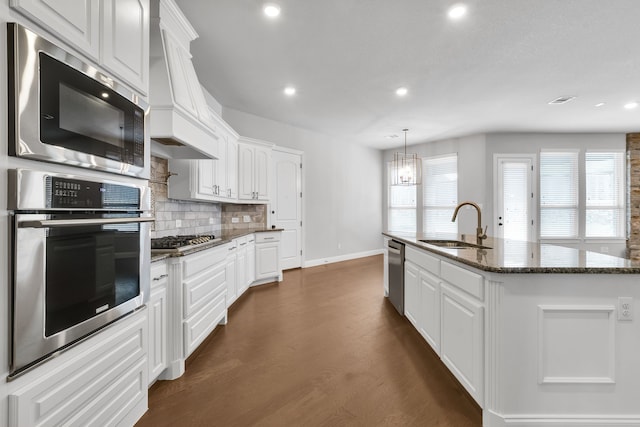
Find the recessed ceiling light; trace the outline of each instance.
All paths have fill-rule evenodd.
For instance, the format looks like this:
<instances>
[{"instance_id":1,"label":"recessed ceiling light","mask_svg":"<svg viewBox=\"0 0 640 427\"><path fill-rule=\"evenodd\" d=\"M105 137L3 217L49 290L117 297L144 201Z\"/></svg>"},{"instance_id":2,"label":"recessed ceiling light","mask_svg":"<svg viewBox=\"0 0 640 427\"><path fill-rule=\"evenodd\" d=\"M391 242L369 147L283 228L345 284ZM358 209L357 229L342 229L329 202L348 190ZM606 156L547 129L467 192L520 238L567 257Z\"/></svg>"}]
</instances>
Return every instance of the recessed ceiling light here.
<instances>
[{"instance_id":1,"label":"recessed ceiling light","mask_svg":"<svg viewBox=\"0 0 640 427\"><path fill-rule=\"evenodd\" d=\"M625 109L634 109L638 107L639 103L634 101L626 104L624 106Z\"/></svg>"},{"instance_id":2,"label":"recessed ceiling light","mask_svg":"<svg viewBox=\"0 0 640 427\"><path fill-rule=\"evenodd\" d=\"M403 96L407 95L408 91L409 90L405 87L401 87L396 90L396 94L399 96Z\"/></svg>"},{"instance_id":3,"label":"recessed ceiling light","mask_svg":"<svg viewBox=\"0 0 640 427\"><path fill-rule=\"evenodd\" d=\"M290 96L292 96L296 94L296 90L295 87L289 86L284 89L284 91L285 95Z\"/></svg>"},{"instance_id":4,"label":"recessed ceiling light","mask_svg":"<svg viewBox=\"0 0 640 427\"><path fill-rule=\"evenodd\" d=\"M265 3L263 7L263 11L266 16L270 18L274 18L279 16L281 11L279 5L272 3Z\"/></svg>"},{"instance_id":5,"label":"recessed ceiling light","mask_svg":"<svg viewBox=\"0 0 640 427\"><path fill-rule=\"evenodd\" d=\"M448 10L448 15L450 19L454 20L458 20L462 18L466 15L467 11L467 6L463 4L457 4L453 6Z\"/></svg>"},{"instance_id":6,"label":"recessed ceiling light","mask_svg":"<svg viewBox=\"0 0 640 427\"><path fill-rule=\"evenodd\" d=\"M595 107L601 107L605 105L605 104L604 102L600 102L600 103L595 104Z\"/></svg>"}]
</instances>

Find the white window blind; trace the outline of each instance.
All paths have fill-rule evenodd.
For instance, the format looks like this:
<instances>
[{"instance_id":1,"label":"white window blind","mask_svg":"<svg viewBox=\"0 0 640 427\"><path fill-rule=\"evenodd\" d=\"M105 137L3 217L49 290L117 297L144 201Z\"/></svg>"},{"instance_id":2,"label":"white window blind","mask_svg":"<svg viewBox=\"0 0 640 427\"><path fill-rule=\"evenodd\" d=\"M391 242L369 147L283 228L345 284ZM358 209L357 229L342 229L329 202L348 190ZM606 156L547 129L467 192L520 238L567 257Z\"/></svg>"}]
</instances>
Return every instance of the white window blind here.
<instances>
[{"instance_id":1,"label":"white window blind","mask_svg":"<svg viewBox=\"0 0 640 427\"><path fill-rule=\"evenodd\" d=\"M530 194L529 181L531 164L529 162L518 160L509 161L505 160L502 164L502 174L501 179L502 189L503 216L502 220L503 226L503 234L504 238L524 241L529 240L529 208Z\"/></svg>"},{"instance_id":2,"label":"white window blind","mask_svg":"<svg viewBox=\"0 0 640 427\"><path fill-rule=\"evenodd\" d=\"M391 164L389 162L388 169L388 231L403 232L415 232L417 223L416 218L416 210L417 206L416 197L416 186L392 185Z\"/></svg>"},{"instance_id":3,"label":"white window blind","mask_svg":"<svg viewBox=\"0 0 640 427\"><path fill-rule=\"evenodd\" d=\"M439 232L454 233L458 232L457 222L452 222L451 219L456 206L458 202L458 185L457 162L457 154L439 157L429 158L423 158L423 231L429 233Z\"/></svg>"},{"instance_id":4,"label":"white window blind","mask_svg":"<svg viewBox=\"0 0 640 427\"><path fill-rule=\"evenodd\" d=\"M540 153L540 238L577 238L579 233L578 228L578 152L560 152L551 151Z\"/></svg>"},{"instance_id":5,"label":"white window blind","mask_svg":"<svg viewBox=\"0 0 640 427\"><path fill-rule=\"evenodd\" d=\"M586 152L585 156L586 196L585 237L594 237L624 238L625 230L625 181L624 152Z\"/></svg>"}]
</instances>

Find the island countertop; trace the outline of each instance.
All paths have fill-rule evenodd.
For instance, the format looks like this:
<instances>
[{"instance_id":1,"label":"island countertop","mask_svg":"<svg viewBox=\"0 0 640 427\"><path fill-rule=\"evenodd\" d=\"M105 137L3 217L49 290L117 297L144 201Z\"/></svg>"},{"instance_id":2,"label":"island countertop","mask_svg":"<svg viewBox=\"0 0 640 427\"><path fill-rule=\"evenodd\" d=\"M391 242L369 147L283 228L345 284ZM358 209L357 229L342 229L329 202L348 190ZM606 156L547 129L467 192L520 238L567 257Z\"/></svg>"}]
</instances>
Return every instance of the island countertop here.
<instances>
[{"instance_id":1,"label":"island countertop","mask_svg":"<svg viewBox=\"0 0 640 427\"><path fill-rule=\"evenodd\" d=\"M484 249L468 248L459 249L440 247L420 241L437 239L456 240L477 244L475 235L426 234L395 232L384 231L382 234L395 240L439 255L484 271L500 273L517 274L525 273L532 274L537 273L554 274L640 274L640 262L614 256L555 245L488 237L482 241L482 245L489 248Z\"/></svg>"}]
</instances>

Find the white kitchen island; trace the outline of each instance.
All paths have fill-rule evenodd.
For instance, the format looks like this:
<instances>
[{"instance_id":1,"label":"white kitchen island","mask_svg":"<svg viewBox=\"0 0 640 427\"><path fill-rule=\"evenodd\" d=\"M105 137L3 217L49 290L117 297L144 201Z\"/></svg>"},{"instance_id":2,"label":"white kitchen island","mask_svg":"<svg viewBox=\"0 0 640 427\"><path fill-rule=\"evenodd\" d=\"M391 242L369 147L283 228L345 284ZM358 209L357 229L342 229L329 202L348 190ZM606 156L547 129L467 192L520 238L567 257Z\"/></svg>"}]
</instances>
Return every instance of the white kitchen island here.
<instances>
[{"instance_id":1,"label":"white kitchen island","mask_svg":"<svg viewBox=\"0 0 640 427\"><path fill-rule=\"evenodd\" d=\"M482 408L484 426L620 426L640 426L640 318L636 318L635 307L640 299L640 264L616 257L551 245L489 238L481 243L489 249L448 249L424 243L419 240L444 237L384 232L385 237L405 243L405 315L421 334L453 374ZM475 236L467 236L466 241L476 243ZM464 236L447 236L464 241Z\"/></svg>"}]
</instances>

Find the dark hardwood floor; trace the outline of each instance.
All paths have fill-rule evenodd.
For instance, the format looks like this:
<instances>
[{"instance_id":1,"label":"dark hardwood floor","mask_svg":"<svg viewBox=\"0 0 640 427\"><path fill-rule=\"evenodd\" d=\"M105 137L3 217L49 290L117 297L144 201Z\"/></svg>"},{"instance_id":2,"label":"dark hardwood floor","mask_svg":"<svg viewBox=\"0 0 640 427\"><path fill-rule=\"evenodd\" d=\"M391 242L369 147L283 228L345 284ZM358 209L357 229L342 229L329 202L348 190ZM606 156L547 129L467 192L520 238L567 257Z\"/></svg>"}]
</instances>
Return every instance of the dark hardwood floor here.
<instances>
[{"instance_id":1,"label":"dark hardwood floor","mask_svg":"<svg viewBox=\"0 0 640 427\"><path fill-rule=\"evenodd\" d=\"M158 381L149 391L149 410L138 423L139 427L184 426L481 426L481 410L450 374L427 344L407 320L399 315L382 294L383 259L381 255L345 262L285 272L283 282L249 289L230 309L228 324L217 329L187 361L185 374L175 381Z\"/></svg>"}]
</instances>

